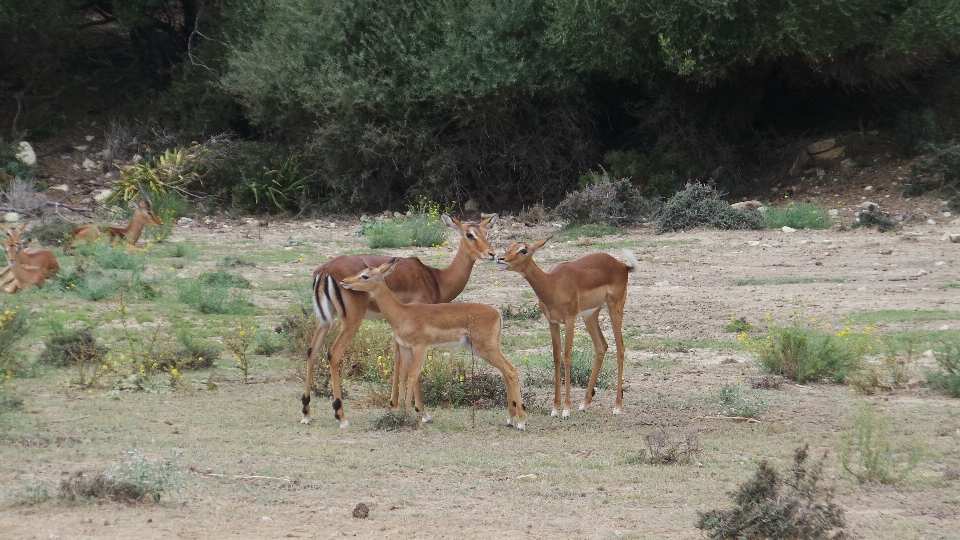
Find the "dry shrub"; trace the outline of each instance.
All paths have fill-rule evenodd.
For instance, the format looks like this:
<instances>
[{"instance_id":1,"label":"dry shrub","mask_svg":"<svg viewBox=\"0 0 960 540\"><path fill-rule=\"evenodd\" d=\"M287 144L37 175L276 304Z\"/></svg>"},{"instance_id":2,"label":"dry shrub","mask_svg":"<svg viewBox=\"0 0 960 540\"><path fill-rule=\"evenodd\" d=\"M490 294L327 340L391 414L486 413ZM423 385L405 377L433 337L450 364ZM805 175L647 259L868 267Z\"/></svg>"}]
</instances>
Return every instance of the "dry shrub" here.
<instances>
[{"instance_id":1,"label":"dry shrub","mask_svg":"<svg viewBox=\"0 0 960 540\"><path fill-rule=\"evenodd\" d=\"M760 212L752 210L742 212L732 208L727 202L721 199L719 194L713 186L697 182L688 184L684 190L677 193L667 201L656 217L655 230L657 234L699 227L704 227L728 230L752 229L757 230L765 228L765 218Z\"/></svg>"},{"instance_id":2,"label":"dry shrub","mask_svg":"<svg viewBox=\"0 0 960 540\"><path fill-rule=\"evenodd\" d=\"M648 454L640 458L642 462L655 465L684 464L690 463L695 455L700 453L698 437L695 430L687 430L682 437L675 437L662 428L658 432L650 433L644 437L648 447Z\"/></svg>"},{"instance_id":3,"label":"dry shrub","mask_svg":"<svg viewBox=\"0 0 960 540\"><path fill-rule=\"evenodd\" d=\"M72 366L81 368L90 364L98 366L102 363L101 361L108 351L107 347L97 344L90 328L85 326L74 329L61 329L50 335L45 343L45 348L39 358L41 363L58 367Z\"/></svg>"},{"instance_id":4,"label":"dry shrub","mask_svg":"<svg viewBox=\"0 0 960 540\"><path fill-rule=\"evenodd\" d=\"M413 430L418 429L421 423L419 415L413 414L407 411L398 410L398 411L389 410L375 420L374 427L376 430L389 431L399 431L405 429L409 429Z\"/></svg>"},{"instance_id":5,"label":"dry shrub","mask_svg":"<svg viewBox=\"0 0 960 540\"><path fill-rule=\"evenodd\" d=\"M653 201L645 198L633 186L629 179L612 179L605 173L601 175L596 175L591 183L580 190L568 193L564 199L556 208L555 212L558 217L573 223L606 223L617 226L641 222L652 216L659 206L659 200Z\"/></svg>"}]
</instances>

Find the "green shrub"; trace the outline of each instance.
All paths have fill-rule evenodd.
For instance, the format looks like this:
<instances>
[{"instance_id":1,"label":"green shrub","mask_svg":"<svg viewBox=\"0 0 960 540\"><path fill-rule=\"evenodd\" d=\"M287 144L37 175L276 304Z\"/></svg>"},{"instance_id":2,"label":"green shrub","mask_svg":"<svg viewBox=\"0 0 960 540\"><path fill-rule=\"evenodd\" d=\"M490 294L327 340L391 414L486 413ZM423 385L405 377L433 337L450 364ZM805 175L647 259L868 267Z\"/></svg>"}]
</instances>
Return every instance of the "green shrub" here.
<instances>
[{"instance_id":1,"label":"green shrub","mask_svg":"<svg viewBox=\"0 0 960 540\"><path fill-rule=\"evenodd\" d=\"M742 317L738 319L731 318L724 328L725 332L733 332L738 333L748 332L753 329L754 325L751 323L747 322L746 317Z\"/></svg>"},{"instance_id":2,"label":"green shrub","mask_svg":"<svg viewBox=\"0 0 960 540\"><path fill-rule=\"evenodd\" d=\"M235 315L247 314L253 312L253 306L239 293L223 286L209 285L200 280L185 280L181 284L178 298L181 302L190 306L201 313L210 314Z\"/></svg>"},{"instance_id":3,"label":"green shrub","mask_svg":"<svg viewBox=\"0 0 960 540\"><path fill-rule=\"evenodd\" d=\"M941 344L935 352L936 360L940 371L932 371L927 374L927 380L931 386L945 392L952 397L960 397L960 342L955 341Z\"/></svg>"},{"instance_id":4,"label":"green shrub","mask_svg":"<svg viewBox=\"0 0 960 540\"><path fill-rule=\"evenodd\" d=\"M24 372L27 367L19 350L19 342L26 336L28 325L28 320L22 308L18 306L13 306L4 301L0 301L0 380L7 380Z\"/></svg>"},{"instance_id":5,"label":"green shrub","mask_svg":"<svg viewBox=\"0 0 960 540\"><path fill-rule=\"evenodd\" d=\"M929 144L924 148L928 153L911 166L909 183L904 185L904 195L908 197L931 193L947 201L951 210L960 211L960 142L953 141L943 144Z\"/></svg>"},{"instance_id":6,"label":"green shrub","mask_svg":"<svg viewBox=\"0 0 960 540\"><path fill-rule=\"evenodd\" d=\"M425 406L455 407L464 406L474 406L478 408L489 408L505 402L506 390L502 374L485 365L472 369L470 365L453 352L439 352L433 349L433 354L429 354L421 373L421 391ZM484 363L478 357L475 362Z\"/></svg>"},{"instance_id":7,"label":"green shrub","mask_svg":"<svg viewBox=\"0 0 960 540\"><path fill-rule=\"evenodd\" d=\"M82 326L75 329L62 328L49 335L44 343L45 347L39 358L40 363L57 367L78 366L86 364L99 364L108 351L107 347L98 345L90 327Z\"/></svg>"},{"instance_id":8,"label":"green shrub","mask_svg":"<svg viewBox=\"0 0 960 540\"><path fill-rule=\"evenodd\" d=\"M774 328L769 331L758 352L761 369L765 372L783 376L801 383L828 378L837 383L843 383L852 374L861 368L866 347L863 339L846 331L836 335L813 329L794 327Z\"/></svg>"},{"instance_id":9,"label":"green shrub","mask_svg":"<svg viewBox=\"0 0 960 540\"><path fill-rule=\"evenodd\" d=\"M66 237L74 227L74 224L61 219L56 219L45 221L33 227L29 232L31 238L35 240L41 246L62 246Z\"/></svg>"},{"instance_id":10,"label":"green shrub","mask_svg":"<svg viewBox=\"0 0 960 540\"><path fill-rule=\"evenodd\" d=\"M766 402L760 397L756 395L750 390L745 390L740 387L738 382L733 384L725 384L719 389L714 397L714 401L718 407L718 415L723 416L748 418L757 419L767 410L768 406Z\"/></svg>"},{"instance_id":11,"label":"green shrub","mask_svg":"<svg viewBox=\"0 0 960 540\"><path fill-rule=\"evenodd\" d=\"M833 220L825 208L820 205L808 203L791 203L784 207L768 206L765 215L767 228L774 229L779 229L786 226L796 229L827 229L832 225Z\"/></svg>"},{"instance_id":12,"label":"green shrub","mask_svg":"<svg viewBox=\"0 0 960 540\"><path fill-rule=\"evenodd\" d=\"M22 408L24 402L21 396L8 389L4 380L0 379L0 414Z\"/></svg>"},{"instance_id":13,"label":"green shrub","mask_svg":"<svg viewBox=\"0 0 960 540\"><path fill-rule=\"evenodd\" d=\"M714 510L698 513L697 528L704 530L711 540L729 540L771 538L786 540L839 540L849 538L845 530L844 510L834 502L832 492L821 487L819 483L823 475L823 459L810 468L805 466L808 446L795 450L793 466L788 470L786 475L782 475L765 460L761 462L753 478L745 482L733 493L734 507L727 510Z\"/></svg>"},{"instance_id":14,"label":"green shrub","mask_svg":"<svg viewBox=\"0 0 960 540\"><path fill-rule=\"evenodd\" d=\"M92 244L86 244L82 243L76 247L76 256L91 260L104 269L140 271L144 268L146 256L141 253L131 253L126 250L126 246L122 244L112 247L108 242L100 241Z\"/></svg>"},{"instance_id":15,"label":"green shrub","mask_svg":"<svg viewBox=\"0 0 960 540\"><path fill-rule=\"evenodd\" d=\"M578 191L570 192L556 208L555 213L559 218L575 224L593 223L620 226L642 222L650 218L659 206L659 200L649 200L642 196L626 178L612 179L607 173L593 175L589 183Z\"/></svg>"},{"instance_id":16,"label":"green shrub","mask_svg":"<svg viewBox=\"0 0 960 540\"><path fill-rule=\"evenodd\" d=\"M730 207L728 203L722 200L717 192L712 186L696 182L687 185L685 189L677 193L667 201L656 217L655 230L656 234L698 227L707 227L721 229L763 229L765 224L763 215L755 210L739 211Z\"/></svg>"},{"instance_id":17,"label":"green shrub","mask_svg":"<svg viewBox=\"0 0 960 540\"><path fill-rule=\"evenodd\" d=\"M443 245L447 240L447 228L440 216L442 212L438 204L421 199L420 205L410 206L407 215L398 217L389 222L383 220L364 223L360 233L368 237L369 248L393 247L391 248L412 246L431 247Z\"/></svg>"},{"instance_id":18,"label":"green shrub","mask_svg":"<svg viewBox=\"0 0 960 540\"><path fill-rule=\"evenodd\" d=\"M603 159L609 166L610 175L616 178L630 178L641 194L649 198L657 197L668 198L684 188L684 184L687 179L702 177L704 172L699 168L681 155L673 153L642 154L635 151L613 151L606 154Z\"/></svg>"},{"instance_id":19,"label":"green shrub","mask_svg":"<svg viewBox=\"0 0 960 540\"><path fill-rule=\"evenodd\" d=\"M919 450L911 450L905 462L893 452L887 431L885 419L875 413L871 404L861 403L852 428L841 436L844 443L841 454L841 462L845 471L861 483L873 482L884 484L899 483L918 465L921 455Z\"/></svg>"},{"instance_id":20,"label":"green shrub","mask_svg":"<svg viewBox=\"0 0 960 540\"><path fill-rule=\"evenodd\" d=\"M200 274L199 280L205 284L216 287L225 287L246 288L250 288L250 281L242 276L232 274L225 270L219 268L216 272Z\"/></svg>"}]
</instances>

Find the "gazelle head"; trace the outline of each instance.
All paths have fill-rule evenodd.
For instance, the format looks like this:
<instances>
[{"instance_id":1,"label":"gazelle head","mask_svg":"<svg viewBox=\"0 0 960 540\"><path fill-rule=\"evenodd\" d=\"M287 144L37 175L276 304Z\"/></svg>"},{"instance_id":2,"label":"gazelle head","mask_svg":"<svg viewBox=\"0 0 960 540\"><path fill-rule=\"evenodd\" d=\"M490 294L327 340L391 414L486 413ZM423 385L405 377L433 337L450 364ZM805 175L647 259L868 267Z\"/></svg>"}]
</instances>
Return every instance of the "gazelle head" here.
<instances>
[{"instance_id":1,"label":"gazelle head","mask_svg":"<svg viewBox=\"0 0 960 540\"><path fill-rule=\"evenodd\" d=\"M142 200L134 207L136 211L133 219L142 221L145 225L162 226L162 222L159 217L155 214L152 206L152 202L142 184L138 181L137 183L140 191Z\"/></svg>"},{"instance_id":2,"label":"gazelle head","mask_svg":"<svg viewBox=\"0 0 960 540\"><path fill-rule=\"evenodd\" d=\"M393 258L392 260L381 265L375 268L367 268L355 275L341 280L340 284L344 289L369 292L377 288L387 275L393 271L399 259Z\"/></svg>"},{"instance_id":3,"label":"gazelle head","mask_svg":"<svg viewBox=\"0 0 960 540\"><path fill-rule=\"evenodd\" d=\"M531 244L518 241L516 236L512 236L509 244L504 254L497 258L497 262L501 269L519 272L523 272L532 261L533 254L549 241L552 236L538 241Z\"/></svg>"},{"instance_id":4,"label":"gazelle head","mask_svg":"<svg viewBox=\"0 0 960 540\"><path fill-rule=\"evenodd\" d=\"M0 229L5 235L4 241L0 244L6 253L6 260L11 264L16 255L23 247L23 243L20 234L25 229L26 225L25 224L18 227L10 228L0 225Z\"/></svg>"},{"instance_id":5,"label":"gazelle head","mask_svg":"<svg viewBox=\"0 0 960 540\"><path fill-rule=\"evenodd\" d=\"M466 223L460 221L445 214L441 216L446 225L450 228L458 232L462 237L460 249L465 249L471 260L484 260L493 261L495 258L495 251L488 241L486 227L496 221L497 216L495 215L482 221L478 224Z\"/></svg>"}]
</instances>

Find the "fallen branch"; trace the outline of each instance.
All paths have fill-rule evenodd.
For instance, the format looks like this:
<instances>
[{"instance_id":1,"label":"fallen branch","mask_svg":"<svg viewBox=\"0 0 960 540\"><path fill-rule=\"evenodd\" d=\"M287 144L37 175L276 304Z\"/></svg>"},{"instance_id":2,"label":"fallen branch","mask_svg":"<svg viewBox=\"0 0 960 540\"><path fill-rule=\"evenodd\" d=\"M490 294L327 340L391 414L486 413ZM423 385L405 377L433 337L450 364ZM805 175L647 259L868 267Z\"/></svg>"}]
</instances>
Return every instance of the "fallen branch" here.
<instances>
[{"instance_id":1,"label":"fallen branch","mask_svg":"<svg viewBox=\"0 0 960 540\"><path fill-rule=\"evenodd\" d=\"M208 473L204 476L226 478L247 480L248 479L266 479L275 480L288 481L291 479L288 477L275 477L256 475L228 475L212 473Z\"/></svg>"},{"instance_id":2,"label":"fallen branch","mask_svg":"<svg viewBox=\"0 0 960 540\"><path fill-rule=\"evenodd\" d=\"M49 423L58 423L71 422L87 418L89 416L86 415L74 418L55 420L51 420L47 422Z\"/></svg>"},{"instance_id":3,"label":"fallen branch","mask_svg":"<svg viewBox=\"0 0 960 540\"><path fill-rule=\"evenodd\" d=\"M721 416L708 416L694 417L694 419L698 419L727 420L732 420L745 422L750 423L761 423L761 421L757 419L753 418L738 416Z\"/></svg>"}]
</instances>

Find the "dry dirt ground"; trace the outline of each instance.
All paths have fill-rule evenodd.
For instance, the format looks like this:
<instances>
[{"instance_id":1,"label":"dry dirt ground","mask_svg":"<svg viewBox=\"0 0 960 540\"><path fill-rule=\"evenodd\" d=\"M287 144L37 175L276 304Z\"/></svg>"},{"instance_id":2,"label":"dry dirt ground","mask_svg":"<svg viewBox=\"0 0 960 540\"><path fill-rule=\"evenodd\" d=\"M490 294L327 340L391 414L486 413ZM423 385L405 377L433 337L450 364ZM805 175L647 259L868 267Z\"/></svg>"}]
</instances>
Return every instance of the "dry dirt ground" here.
<instances>
[{"instance_id":1,"label":"dry dirt ground","mask_svg":"<svg viewBox=\"0 0 960 540\"><path fill-rule=\"evenodd\" d=\"M433 422L416 431L385 432L372 429L383 410L364 403L365 386L355 382L346 407L352 426L339 430L324 403L318 403L313 425L299 424L300 384L288 364L264 363L257 384L244 385L225 375L217 392L179 391L173 394L122 394L115 400L69 388L60 373L16 382L25 407L0 419L0 538L400 538L702 538L694 525L698 512L731 505L729 492L752 475L761 459L784 469L796 447L809 444L815 457L825 456L825 480L846 512L849 533L861 538L960 538L960 404L921 385L866 397L838 384L793 385L755 391L771 405L758 425L702 418L717 413L711 397L723 383L748 384L759 371L725 326L733 316L756 324L755 334L798 317L842 329L846 316L884 310L948 312L939 319L878 323L876 336L906 330L955 330L960 323L960 245L942 241L943 234L960 230L936 198L901 199L896 183L906 177L909 162L880 151L860 168L845 172L835 163L781 185L763 199L813 200L840 210L841 221L849 227L860 202L871 199L906 223L898 233L870 230L722 232L704 229L659 235L644 227L597 239L554 239L536 257L544 268L598 249L619 257L623 247L634 250L642 264L630 280L625 328L628 339L624 414L612 417L612 392L601 390L591 408L562 423L542 408L551 390L542 387L524 397L531 412L524 434L501 426L505 410L438 409ZM331 257L365 250L356 218L332 217L299 221L272 221L265 228L250 220L213 217L175 228L169 242L191 242L219 256L283 250L290 255L240 269L244 276L259 285L249 296L266 313L257 322L276 324L282 310L305 296L313 266ZM160 459L177 452L186 485L161 504L28 502L31 491L44 484L53 492L61 479L77 471L103 471L133 448ZM838 457L858 406L867 401L887 420L890 440L901 461L909 449L922 449L922 461L907 479L896 485L860 485L845 477ZM66 181L78 204L103 182L102 176L71 167L81 161L84 130L77 130L77 140L54 148L39 147L42 173L50 186ZM461 299L500 306L533 304L522 277L479 263ZM701 451L691 465L647 466L637 459L646 449L645 436L662 431L676 437L696 432ZM504 333L513 360L550 351L544 321L508 322ZM530 226L506 216L492 230L493 243L502 248L511 235L533 240L558 232L553 222ZM452 258L453 247L428 250L384 250L395 255L417 255L430 265L443 265ZM921 381L931 361L922 355L908 366L915 384ZM189 277L213 266L213 255L180 272ZM351 515L360 502L370 507L367 519ZM302 283L299 293L278 286Z\"/></svg>"},{"instance_id":2,"label":"dry dirt ground","mask_svg":"<svg viewBox=\"0 0 960 540\"><path fill-rule=\"evenodd\" d=\"M883 310L960 311L960 260L960 246L940 240L946 228L922 223L885 235L872 230L725 232L701 230L655 236L647 227L593 240L552 241L537 257L545 268L599 248L618 256L623 247L635 250L642 264L630 281L626 327L633 349L627 353L625 414L614 418L610 391L600 392L593 407L563 423L540 408L550 389L526 397L532 411L525 434L501 426L504 410L435 410L434 422L417 431L381 432L371 426L382 410L364 405L359 384L346 404L352 426L339 430L321 402L313 425L299 424L299 381L284 372L249 386L225 380L218 392L178 392L172 395L125 394L116 401L62 387L55 375L25 380L17 388L27 392L25 408L6 417L0 445L1 537L6 538L328 538L332 537L611 538L700 538L703 534L693 526L698 512L730 505L729 491L753 474L760 459L785 467L795 447L809 443L816 457L826 453L825 480L845 508L850 532L861 538L960 538L959 486L960 403L919 387L863 398L842 385L816 384L759 391L771 405L758 425L699 418L716 413L709 398L722 383L747 384L757 372L748 354L734 347L704 347L712 340L734 344L736 337L723 329L731 317L744 317L761 328L797 313L841 326L846 315ZM188 227L177 227L172 238L237 253L280 248L290 239L303 241L285 262L243 268L244 275L255 282L294 280L307 286L313 261L364 248L354 235L357 220L277 221L265 228L239 220L201 219ZM131 448L161 458L178 449L186 486L163 504L25 504L25 490L43 480L53 489L59 479L79 470L104 470ZM908 480L894 486L857 485L844 477L837 455L859 401L869 401L887 419L895 448L923 447L924 459ZM502 306L532 301L520 276L479 263L462 298ZM653 466L635 460L646 448L644 437L662 429L676 436L689 429L698 434L702 451L691 465ZM547 351L543 321L508 324L505 334L532 336L507 356ZM549 222L532 228L506 217L493 229L493 241L502 247L511 234L534 239L557 231ZM880 324L875 333L956 327L960 320ZM258 305L281 307L293 299L267 287L251 296ZM401 255L417 253L437 266L450 259L453 248L389 251ZM369 506L369 518L351 516L357 503ZM915 379L923 379L920 362L910 365ZM818 282L780 283L799 278L820 278ZM767 280L753 285L736 285L736 281Z\"/></svg>"}]
</instances>

